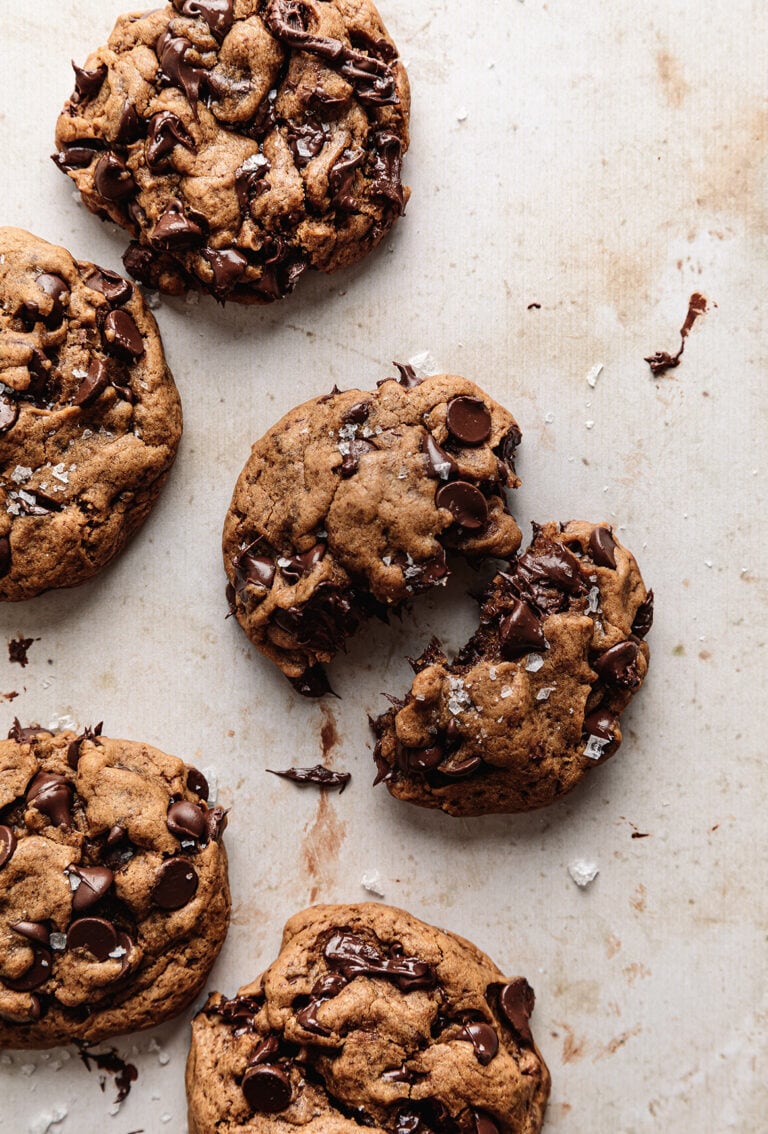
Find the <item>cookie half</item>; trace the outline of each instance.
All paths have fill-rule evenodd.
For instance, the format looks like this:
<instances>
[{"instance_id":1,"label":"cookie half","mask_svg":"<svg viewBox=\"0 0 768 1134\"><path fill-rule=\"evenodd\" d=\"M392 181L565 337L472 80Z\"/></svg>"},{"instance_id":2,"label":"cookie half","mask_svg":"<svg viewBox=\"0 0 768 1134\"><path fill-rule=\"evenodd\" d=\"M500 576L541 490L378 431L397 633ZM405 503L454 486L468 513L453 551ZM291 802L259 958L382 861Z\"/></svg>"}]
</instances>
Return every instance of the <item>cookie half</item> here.
<instances>
[{"instance_id":1,"label":"cookie half","mask_svg":"<svg viewBox=\"0 0 768 1134\"><path fill-rule=\"evenodd\" d=\"M529 1023L535 997L525 978L505 978L495 964L474 945L398 910L378 904L314 907L293 917L285 927L280 955L267 971L229 1000L215 993L195 1020L187 1073L190 1134L269 1132L301 1128L309 1134L348 1134L362 1127L392 1134L537 1134L541 1130L550 1084L549 1073L535 1045Z\"/></svg>"},{"instance_id":2,"label":"cookie half","mask_svg":"<svg viewBox=\"0 0 768 1134\"><path fill-rule=\"evenodd\" d=\"M236 485L224 528L223 549L233 611L251 641L289 677L303 694L317 695L328 690L322 669L365 618L383 616L417 594L447 581L446 550L470 558L514 556L522 536L506 505L505 488L519 485L512 460L522 435L513 417L468 379L442 374L420 380L405 366L399 379L385 379L374 392L336 390L292 410L256 443Z\"/></svg>"},{"instance_id":3,"label":"cookie half","mask_svg":"<svg viewBox=\"0 0 768 1134\"><path fill-rule=\"evenodd\" d=\"M402 157L408 146L409 86L397 50L371 0L175 0L149 12L120 16L106 46L90 54L83 68L75 67L75 89L57 122L55 162L75 182L88 209L125 227L135 237L124 258L125 267L143 283L174 294L200 288L219 299L265 304L288 294L307 267L329 272L354 263L375 247L403 211L410 192L401 183Z\"/></svg>"},{"instance_id":4,"label":"cookie half","mask_svg":"<svg viewBox=\"0 0 768 1134\"><path fill-rule=\"evenodd\" d=\"M95 575L115 556L146 517L161 490L176 454L182 427L180 399L165 359L157 326L138 289L118 275L88 262L77 261L66 251L16 228L0 228L0 601L20 601L52 588L78 585Z\"/></svg>"},{"instance_id":5,"label":"cookie half","mask_svg":"<svg viewBox=\"0 0 768 1134\"><path fill-rule=\"evenodd\" d=\"M574 521L564 525L549 523L535 529L533 543L508 572L498 573L482 603L479 629L451 664L434 642L414 665L416 676L407 697L374 721L376 775L396 798L456 815L525 811L548 805L577 786L584 776L615 753L622 740L620 714L643 683L650 655L645 639L653 619L653 594L646 589L634 558L607 526Z\"/></svg>"},{"instance_id":6,"label":"cookie half","mask_svg":"<svg viewBox=\"0 0 768 1134\"><path fill-rule=\"evenodd\" d=\"M227 816L221 807L207 807L207 782L195 768L144 744L102 737L99 726L77 736L72 732L53 733L14 724L7 741L0 742L0 1048L44 1048L74 1040L93 1041L158 1024L180 1013L198 994L225 939L230 910L226 855L221 839Z\"/></svg>"}]
</instances>

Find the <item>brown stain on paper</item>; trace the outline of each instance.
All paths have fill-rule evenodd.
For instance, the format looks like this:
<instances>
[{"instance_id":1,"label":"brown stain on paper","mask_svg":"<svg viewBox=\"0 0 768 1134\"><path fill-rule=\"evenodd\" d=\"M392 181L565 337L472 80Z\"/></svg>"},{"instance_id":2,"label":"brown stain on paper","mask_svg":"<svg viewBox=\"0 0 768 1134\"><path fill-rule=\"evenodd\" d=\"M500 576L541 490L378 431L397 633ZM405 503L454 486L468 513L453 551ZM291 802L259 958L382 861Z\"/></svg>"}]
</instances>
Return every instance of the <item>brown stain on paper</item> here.
<instances>
[{"instance_id":1,"label":"brown stain on paper","mask_svg":"<svg viewBox=\"0 0 768 1134\"><path fill-rule=\"evenodd\" d=\"M340 741L336 719L330 706L322 705L320 707L323 718L323 722L321 728L321 742L323 758L327 758L330 752Z\"/></svg>"},{"instance_id":2,"label":"brown stain on paper","mask_svg":"<svg viewBox=\"0 0 768 1134\"><path fill-rule=\"evenodd\" d=\"M309 904L316 902L324 889L329 890L335 881L337 873L339 853L346 837L346 824L339 819L327 795L324 791L318 798L317 808L314 819L306 829L301 848L301 854L306 873L311 883L309 898Z\"/></svg>"},{"instance_id":3,"label":"brown stain on paper","mask_svg":"<svg viewBox=\"0 0 768 1134\"><path fill-rule=\"evenodd\" d=\"M684 76L682 65L669 51L661 49L656 53L656 65L657 73L665 99L672 108L679 108L682 104L690 90L690 87Z\"/></svg>"},{"instance_id":4,"label":"brown stain on paper","mask_svg":"<svg viewBox=\"0 0 768 1134\"><path fill-rule=\"evenodd\" d=\"M564 1065L576 1062L583 1058L586 1053L587 1042L585 1038L578 1038L572 1028L563 1022L558 1025L562 1027L566 1034L563 1040L563 1044L561 1060Z\"/></svg>"},{"instance_id":5,"label":"brown stain on paper","mask_svg":"<svg viewBox=\"0 0 768 1134\"><path fill-rule=\"evenodd\" d=\"M646 911L646 898L647 892L645 887L643 884L639 884L630 900L630 904L637 912L642 913Z\"/></svg>"}]
</instances>

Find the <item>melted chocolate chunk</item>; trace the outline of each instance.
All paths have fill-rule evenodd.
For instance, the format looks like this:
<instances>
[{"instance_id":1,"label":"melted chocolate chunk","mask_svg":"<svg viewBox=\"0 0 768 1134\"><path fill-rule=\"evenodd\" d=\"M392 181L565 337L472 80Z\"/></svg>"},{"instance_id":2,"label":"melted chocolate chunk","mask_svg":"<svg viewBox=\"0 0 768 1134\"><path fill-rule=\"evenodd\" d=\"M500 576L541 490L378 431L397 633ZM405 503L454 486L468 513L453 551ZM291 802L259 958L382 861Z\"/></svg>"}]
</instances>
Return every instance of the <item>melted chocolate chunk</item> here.
<instances>
[{"instance_id":1,"label":"melted chocolate chunk","mask_svg":"<svg viewBox=\"0 0 768 1134\"><path fill-rule=\"evenodd\" d=\"M49 927L43 923L19 922L9 928L29 942L32 950L32 962L25 972L18 978L1 977L2 983L12 991L19 992L28 992L41 987L52 975L52 954L49 948Z\"/></svg>"},{"instance_id":2,"label":"melted chocolate chunk","mask_svg":"<svg viewBox=\"0 0 768 1134\"><path fill-rule=\"evenodd\" d=\"M109 311L104 323L103 328L103 336L108 350L128 361L134 361L143 356L145 352L144 340L132 316L127 312L121 309Z\"/></svg>"},{"instance_id":3,"label":"melted chocolate chunk","mask_svg":"<svg viewBox=\"0 0 768 1134\"><path fill-rule=\"evenodd\" d=\"M139 280L146 286L151 288L154 282L153 273L158 258L152 250L135 242L131 242L122 257L125 269L135 278Z\"/></svg>"},{"instance_id":4,"label":"melted chocolate chunk","mask_svg":"<svg viewBox=\"0 0 768 1134\"><path fill-rule=\"evenodd\" d=\"M9 827L4 825L0 825L0 869L7 865L12 858L17 846L17 841L13 830Z\"/></svg>"},{"instance_id":5,"label":"melted chocolate chunk","mask_svg":"<svg viewBox=\"0 0 768 1134\"><path fill-rule=\"evenodd\" d=\"M138 1070L133 1064L127 1063L120 1057L115 1048L101 1053L92 1052L86 1043L75 1041L80 1050L80 1057L90 1073L91 1067L90 1065L92 1061L98 1069L106 1071L115 1076L115 1085L118 1091L115 1101L116 1104L121 1103L129 1094L133 1083L138 1079Z\"/></svg>"},{"instance_id":6,"label":"melted chocolate chunk","mask_svg":"<svg viewBox=\"0 0 768 1134\"><path fill-rule=\"evenodd\" d=\"M560 543L549 541L544 546L525 552L517 562L516 580L528 594L533 602L543 614L550 615L566 609L570 606L567 598L585 593L587 588L581 572L578 559Z\"/></svg>"},{"instance_id":7,"label":"melted chocolate chunk","mask_svg":"<svg viewBox=\"0 0 768 1134\"><path fill-rule=\"evenodd\" d=\"M326 141L326 131L322 124L310 122L306 122L302 124L291 124L287 129L288 141L298 168L302 169L315 157L321 152Z\"/></svg>"},{"instance_id":8,"label":"melted chocolate chunk","mask_svg":"<svg viewBox=\"0 0 768 1134\"><path fill-rule=\"evenodd\" d=\"M236 590L238 594L248 586L258 586L267 590L272 587L276 571L276 567L274 561L264 556L252 554L251 549L246 549L239 556L235 563Z\"/></svg>"},{"instance_id":9,"label":"melted chocolate chunk","mask_svg":"<svg viewBox=\"0 0 768 1134\"><path fill-rule=\"evenodd\" d=\"M247 1069L242 1082L242 1090L247 1102L253 1111L272 1114L281 1112L289 1106L292 1098L292 1087L287 1075L279 1066L257 1065Z\"/></svg>"},{"instance_id":10,"label":"melted chocolate chunk","mask_svg":"<svg viewBox=\"0 0 768 1134\"><path fill-rule=\"evenodd\" d=\"M80 383L74 397L74 405L80 407L87 407L94 403L109 385L110 381L106 365L101 359L92 358L85 376Z\"/></svg>"},{"instance_id":11,"label":"melted chocolate chunk","mask_svg":"<svg viewBox=\"0 0 768 1134\"><path fill-rule=\"evenodd\" d=\"M492 421L490 412L482 400L466 396L457 396L448 403L446 422L447 427L452 436L462 444L470 446L480 445L490 437Z\"/></svg>"},{"instance_id":12,"label":"melted chocolate chunk","mask_svg":"<svg viewBox=\"0 0 768 1134\"><path fill-rule=\"evenodd\" d=\"M187 859L182 857L174 857L164 862L157 872L152 890L152 897L156 905L165 910L171 911L183 908L194 896L198 889L199 879L193 864Z\"/></svg>"},{"instance_id":13,"label":"melted chocolate chunk","mask_svg":"<svg viewBox=\"0 0 768 1134\"><path fill-rule=\"evenodd\" d=\"M174 250L189 248L202 242L204 235L202 227L184 214L182 203L176 199L164 212L159 218L154 227L151 237L151 242L159 247Z\"/></svg>"},{"instance_id":14,"label":"melted chocolate chunk","mask_svg":"<svg viewBox=\"0 0 768 1134\"><path fill-rule=\"evenodd\" d=\"M188 789L196 794L201 799L207 801L209 797L210 793L208 782L205 776L197 768L191 767L188 770L186 783Z\"/></svg>"},{"instance_id":15,"label":"melted chocolate chunk","mask_svg":"<svg viewBox=\"0 0 768 1134\"><path fill-rule=\"evenodd\" d=\"M417 376L412 365L408 364L404 364L394 361L393 364L399 372L398 383L406 389L412 389L422 384L423 380Z\"/></svg>"},{"instance_id":16,"label":"melted chocolate chunk","mask_svg":"<svg viewBox=\"0 0 768 1134\"><path fill-rule=\"evenodd\" d=\"M302 696L315 699L328 694L336 696L329 682L324 668L319 664L308 667L299 677L292 677L288 679L290 683Z\"/></svg>"},{"instance_id":17,"label":"melted chocolate chunk","mask_svg":"<svg viewBox=\"0 0 768 1134\"><path fill-rule=\"evenodd\" d=\"M404 212L405 203L402 182L402 144L399 138L388 132L378 132L373 139L373 151L370 162L371 182L371 191L376 195L383 197L391 202L398 216Z\"/></svg>"},{"instance_id":18,"label":"melted chocolate chunk","mask_svg":"<svg viewBox=\"0 0 768 1134\"><path fill-rule=\"evenodd\" d=\"M0 396L0 436L12 428L18 418L19 412L19 408L17 403L4 396Z\"/></svg>"},{"instance_id":19,"label":"melted chocolate chunk","mask_svg":"<svg viewBox=\"0 0 768 1134\"><path fill-rule=\"evenodd\" d=\"M88 953L100 963L107 961L112 953L118 949L118 935L114 925L110 922L101 918L80 918L72 923L67 934L67 949L73 951L82 950Z\"/></svg>"},{"instance_id":20,"label":"melted chocolate chunk","mask_svg":"<svg viewBox=\"0 0 768 1134\"><path fill-rule=\"evenodd\" d=\"M70 867L69 875L79 880L79 884L73 893L72 908L75 913L82 913L89 909L104 897L114 882L114 875L111 869L104 866L90 867L82 866L78 867Z\"/></svg>"},{"instance_id":21,"label":"melted chocolate chunk","mask_svg":"<svg viewBox=\"0 0 768 1134\"><path fill-rule=\"evenodd\" d=\"M501 619L499 626L500 651L505 658L512 659L531 651L548 649L541 622L533 611L525 602L512 598L510 613Z\"/></svg>"},{"instance_id":22,"label":"melted chocolate chunk","mask_svg":"<svg viewBox=\"0 0 768 1134\"><path fill-rule=\"evenodd\" d=\"M481 757L474 755L455 763L444 763L439 768L440 774L454 780L467 778L471 776L483 766L483 761Z\"/></svg>"},{"instance_id":23,"label":"melted chocolate chunk","mask_svg":"<svg viewBox=\"0 0 768 1134\"><path fill-rule=\"evenodd\" d=\"M102 152L104 148L104 143L97 139L84 139L70 144L51 156L55 164L64 172L89 166L98 153Z\"/></svg>"},{"instance_id":24,"label":"melted chocolate chunk","mask_svg":"<svg viewBox=\"0 0 768 1134\"><path fill-rule=\"evenodd\" d=\"M227 825L227 816L228 812L221 806L216 806L208 809L205 813L205 842L210 843L219 840Z\"/></svg>"},{"instance_id":25,"label":"melted chocolate chunk","mask_svg":"<svg viewBox=\"0 0 768 1134\"><path fill-rule=\"evenodd\" d=\"M28 940L41 945L46 949L50 947L50 932L47 923L23 921L14 924L10 926L11 930Z\"/></svg>"},{"instance_id":26,"label":"melted chocolate chunk","mask_svg":"<svg viewBox=\"0 0 768 1134\"><path fill-rule=\"evenodd\" d=\"M270 187L265 178L271 167L267 158L262 153L256 153L247 159L237 170L235 176L235 187L241 211L244 215L248 215L250 201L268 191Z\"/></svg>"},{"instance_id":27,"label":"melted chocolate chunk","mask_svg":"<svg viewBox=\"0 0 768 1134\"><path fill-rule=\"evenodd\" d=\"M193 46L190 40L182 36L174 36L168 28L158 39L155 49L160 65L158 81L167 83L183 90L196 115L201 84L207 79L207 73L204 69L186 63L186 54Z\"/></svg>"},{"instance_id":28,"label":"melted chocolate chunk","mask_svg":"<svg viewBox=\"0 0 768 1134\"><path fill-rule=\"evenodd\" d=\"M281 571L286 580L292 583L298 582L300 578L309 573L324 557L328 546L324 542L319 542L306 552L290 558L282 558L278 562Z\"/></svg>"},{"instance_id":29,"label":"melted chocolate chunk","mask_svg":"<svg viewBox=\"0 0 768 1134\"><path fill-rule=\"evenodd\" d=\"M144 122L137 112L134 104L126 100L122 109L114 141L116 145L127 146L140 139L144 133Z\"/></svg>"},{"instance_id":30,"label":"melted chocolate chunk","mask_svg":"<svg viewBox=\"0 0 768 1134\"><path fill-rule=\"evenodd\" d=\"M10 570L12 561L10 543L8 536L2 536L0 539L0 577L6 576Z\"/></svg>"},{"instance_id":31,"label":"melted chocolate chunk","mask_svg":"<svg viewBox=\"0 0 768 1134\"><path fill-rule=\"evenodd\" d=\"M442 763L446 756L446 751L440 744L421 749L410 749L399 745L396 752L397 767L407 774L423 772L435 769Z\"/></svg>"},{"instance_id":32,"label":"melted chocolate chunk","mask_svg":"<svg viewBox=\"0 0 768 1134\"><path fill-rule=\"evenodd\" d=\"M73 825L71 811L73 791L73 785L61 775L55 773L39 772L32 780L27 789L26 803L48 817L55 826L69 828Z\"/></svg>"},{"instance_id":33,"label":"melted chocolate chunk","mask_svg":"<svg viewBox=\"0 0 768 1134\"><path fill-rule=\"evenodd\" d=\"M176 837L180 839L201 839L205 832L205 813L200 806L190 801L181 800L171 804L168 810L166 823L169 831Z\"/></svg>"},{"instance_id":34,"label":"melted chocolate chunk","mask_svg":"<svg viewBox=\"0 0 768 1134\"><path fill-rule=\"evenodd\" d=\"M17 716L15 717L11 728L8 733L8 739L12 739L21 744L31 742L39 736L50 736L54 734L35 724L23 729Z\"/></svg>"},{"instance_id":35,"label":"melted chocolate chunk","mask_svg":"<svg viewBox=\"0 0 768 1134\"><path fill-rule=\"evenodd\" d=\"M468 530L481 530L488 522L488 507L484 496L478 488L466 481L457 480L441 486L437 491L435 501L437 508L447 508L458 525Z\"/></svg>"},{"instance_id":36,"label":"melted chocolate chunk","mask_svg":"<svg viewBox=\"0 0 768 1134\"><path fill-rule=\"evenodd\" d=\"M483 1022L471 1022L465 1025L459 1038L464 1039L473 1044L475 1055L479 1063L484 1066L488 1065L497 1055L499 1046L498 1036L493 1027Z\"/></svg>"},{"instance_id":37,"label":"melted chocolate chunk","mask_svg":"<svg viewBox=\"0 0 768 1134\"><path fill-rule=\"evenodd\" d=\"M231 28L234 20L233 9L233 0L172 0L174 7L183 15L194 18L199 17L204 19L215 38L221 42Z\"/></svg>"},{"instance_id":38,"label":"melted chocolate chunk","mask_svg":"<svg viewBox=\"0 0 768 1134\"><path fill-rule=\"evenodd\" d=\"M248 265L247 256L233 248L217 250L205 247L201 254L211 267L213 278L212 290L214 295L219 301L223 302L246 272Z\"/></svg>"},{"instance_id":39,"label":"melted chocolate chunk","mask_svg":"<svg viewBox=\"0 0 768 1134\"><path fill-rule=\"evenodd\" d=\"M368 452L376 451L376 447L370 442L364 439L355 438L348 442L349 452L345 454L342 462L340 466L340 473L343 479L348 478L358 471L360 458Z\"/></svg>"},{"instance_id":40,"label":"melted chocolate chunk","mask_svg":"<svg viewBox=\"0 0 768 1134\"><path fill-rule=\"evenodd\" d=\"M323 652L335 652L356 629L360 619L360 615L353 602L354 595L327 582L319 584L309 600L302 605L276 609L272 616L273 624L290 636L300 647Z\"/></svg>"},{"instance_id":41,"label":"melted chocolate chunk","mask_svg":"<svg viewBox=\"0 0 768 1134\"><path fill-rule=\"evenodd\" d=\"M338 209L356 211L359 207L359 202L351 192L356 172L364 162L366 155L364 151L345 149L330 169L329 176L329 185L331 201Z\"/></svg>"},{"instance_id":42,"label":"melted chocolate chunk","mask_svg":"<svg viewBox=\"0 0 768 1134\"><path fill-rule=\"evenodd\" d=\"M119 203L127 200L136 193L137 186L132 173L118 156L111 152L107 152L100 157L94 172L94 182L96 190L102 198L110 202Z\"/></svg>"},{"instance_id":43,"label":"melted chocolate chunk","mask_svg":"<svg viewBox=\"0 0 768 1134\"><path fill-rule=\"evenodd\" d=\"M69 300L69 286L62 278L57 275L49 273L43 273L36 277L36 282L38 286L51 301L51 311L43 320L48 330L55 330L60 326L64 317L64 304ZM39 315L39 310L36 304L24 304L35 322Z\"/></svg>"},{"instance_id":44,"label":"melted chocolate chunk","mask_svg":"<svg viewBox=\"0 0 768 1134\"><path fill-rule=\"evenodd\" d=\"M324 788L330 788L339 787L341 795L352 777L350 773L337 772L319 765L308 768L292 768L285 770L278 770L266 769L269 773L292 781L298 784L312 784Z\"/></svg>"},{"instance_id":45,"label":"melted chocolate chunk","mask_svg":"<svg viewBox=\"0 0 768 1134\"><path fill-rule=\"evenodd\" d=\"M598 566L612 569L616 569L616 559L615 555L616 545L610 530L603 527L596 527L591 534L589 544L589 551L594 563Z\"/></svg>"},{"instance_id":46,"label":"melted chocolate chunk","mask_svg":"<svg viewBox=\"0 0 768 1134\"><path fill-rule=\"evenodd\" d=\"M324 955L330 967L341 974L348 982L359 976L380 977L392 980L402 992L434 989L437 984L437 974L433 965L413 957L405 957L398 954L395 947L390 948L390 956L386 957L377 947L370 944L356 934L340 932L333 935L325 946Z\"/></svg>"},{"instance_id":47,"label":"melted chocolate chunk","mask_svg":"<svg viewBox=\"0 0 768 1134\"><path fill-rule=\"evenodd\" d=\"M146 152L147 165L154 173L168 167L171 154L176 145L181 145L191 152L197 152L194 140L178 116L167 110L156 113L149 121L148 138Z\"/></svg>"},{"instance_id":48,"label":"melted chocolate chunk","mask_svg":"<svg viewBox=\"0 0 768 1134\"><path fill-rule=\"evenodd\" d=\"M95 69L90 71L79 67L72 60L72 66L75 73L75 89L70 99L72 105L78 105L86 100L94 98L99 92L106 77L108 69L106 64L101 64Z\"/></svg>"},{"instance_id":49,"label":"melted chocolate chunk","mask_svg":"<svg viewBox=\"0 0 768 1134\"><path fill-rule=\"evenodd\" d=\"M636 689L641 685L641 680L637 666L639 647L636 641L629 639L609 649L592 663L594 670L598 673L599 677L609 685L630 690Z\"/></svg>"},{"instance_id":50,"label":"melted chocolate chunk","mask_svg":"<svg viewBox=\"0 0 768 1134\"><path fill-rule=\"evenodd\" d=\"M429 475L441 480L447 480L458 473L458 468L453 458L440 447L431 434L427 432L422 443L422 450L427 458Z\"/></svg>"},{"instance_id":51,"label":"melted chocolate chunk","mask_svg":"<svg viewBox=\"0 0 768 1134\"><path fill-rule=\"evenodd\" d=\"M472 1115L473 1128L471 1134L500 1134L498 1125L490 1116L483 1112L473 1110Z\"/></svg>"},{"instance_id":52,"label":"melted chocolate chunk","mask_svg":"<svg viewBox=\"0 0 768 1134\"><path fill-rule=\"evenodd\" d=\"M99 722L95 727L86 726L83 733L70 742L68 746L67 757L68 763L71 768L76 769L78 765L82 743L87 739L98 746L102 745L99 739L102 732L103 726L103 722Z\"/></svg>"},{"instance_id":53,"label":"melted chocolate chunk","mask_svg":"<svg viewBox=\"0 0 768 1134\"><path fill-rule=\"evenodd\" d=\"M652 627L653 623L654 607L654 594L652 590L647 593L646 598L637 610L634 621L631 628L633 635L639 638L645 638Z\"/></svg>"},{"instance_id":54,"label":"melted chocolate chunk","mask_svg":"<svg viewBox=\"0 0 768 1134\"><path fill-rule=\"evenodd\" d=\"M535 1004L535 993L524 977L519 977L511 981L499 989L498 996L499 1009L504 1019L515 1033L519 1040L526 1046L533 1046L533 1038L529 1023Z\"/></svg>"},{"instance_id":55,"label":"melted chocolate chunk","mask_svg":"<svg viewBox=\"0 0 768 1134\"><path fill-rule=\"evenodd\" d=\"M618 716L606 708L599 707L585 716L582 731L584 736L607 742L607 744L594 746L599 750L599 754L588 755L597 762L615 753L619 746L617 735L619 727L619 720Z\"/></svg>"},{"instance_id":56,"label":"melted chocolate chunk","mask_svg":"<svg viewBox=\"0 0 768 1134\"><path fill-rule=\"evenodd\" d=\"M94 265L84 277L84 284L91 290L96 291L103 295L111 306L116 307L122 306L130 300L133 294L133 286L120 275L110 270Z\"/></svg>"},{"instance_id":57,"label":"melted chocolate chunk","mask_svg":"<svg viewBox=\"0 0 768 1134\"><path fill-rule=\"evenodd\" d=\"M502 460L514 471L514 466L516 451L522 440L522 434L517 425L512 425L496 450Z\"/></svg>"}]
</instances>

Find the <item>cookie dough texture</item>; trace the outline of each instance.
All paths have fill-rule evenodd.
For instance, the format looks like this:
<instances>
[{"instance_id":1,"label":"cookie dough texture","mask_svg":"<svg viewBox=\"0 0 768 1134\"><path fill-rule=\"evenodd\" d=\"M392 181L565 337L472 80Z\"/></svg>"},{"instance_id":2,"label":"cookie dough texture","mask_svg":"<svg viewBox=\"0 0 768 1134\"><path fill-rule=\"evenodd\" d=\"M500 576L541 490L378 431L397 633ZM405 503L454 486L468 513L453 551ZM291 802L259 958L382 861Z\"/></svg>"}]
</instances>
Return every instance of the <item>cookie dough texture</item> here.
<instances>
[{"instance_id":1,"label":"cookie dough texture","mask_svg":"<svg viewBox=\"0 0 768 1134\"><path fill-rule=\"evenodd\" d=\"M643 683L650 653L644 639L652 623L653 594L647 591L634 558L605 525L576 522L536 526L533 543L510 570L496 576L481 606L479 629L452 664L434 642L414 665L416 675L408 696L375 721L377 777L396 798L456 815L523 811L546 806L575 788L588 772L614 754L622 741L620 714Z\"/></svg>"},{"instance_id":2,"label":"cookie dough texture","mask_svg":"<svg viewBox=\"0 0 768 1134\"><path fill-rule=\"evenodd\" d=\"M409 86L395 46L371 0L176 0L152 11L119 17L107 45L92 53L76 74L76 86L57 123L55 162L72 178L90 210L127 228L134 238L123 260L128 270L142 282L174 294L201 288L220 299L263 304L285 296L308 267L328 272L355 263L378 243L404 209L409 193L401 183L401 159L408 146Z\"/></svg>"},{"instance_id":3,"label":"cookie dough texture","mask_svg":"<svg viewBox=\"0 0 768 1134\"><path fill-rule=\"evenodd\" d=\"M280 956L268 970L229 1001L215 993L193 1023L193 1040L187 1068L190 1134L234 1134L305 1131L309 1134L356 1134L361 1128L388 1134L537 1134L541 1129L549 1088L549 1073L533 1041L528 1022L534 994L523 978L506 979L492 961L472 944L452 934L425 924L402 911L377 904L314 907L293 917L285 927Z\"/></svg>"},{"instance_id":4,"label":"cookie dough texture","mask_svg":"<svg viewBox=\"0 0 768 1134\"><path fill-rule=\"evenodd\" d=\"M180 399L165 360L157 326L137 288L114 273L74 259L65 251L16 228L0 228L0 601L24 600L51 588L73 586L93 577L114 557L147 516L166 479L178 447L182 425Z\"/></svg>"},{"instance_id":5,"label":"cookie dough texture","mask_svg":"<svg viewBox=\"0 0 768 1134\"><path fill-rule=\"evenodd\" d=\"M476 559L487 556L510 558L520 546L520 530L507 509L504 488L518 486L512 459L521 434L513 417L468 379L442 374L420 381L404 366L400 379L385 379L374 392L336 391L293 409L256 443L236 485L224 528L223 549L234 613L250 640L307 694L324 691L320 665L329 661L363 618L376 614L382 617L418 593L447 580L446 550Z\"/></svg>"},{"instance_id":6,"label":"cookie dough texture","mask_svg":"<svg viewBox=\"0 0 768 1134\"><path fill-rule=\"evenodd\" d=\"M207 787L201 774L181 761L144 744L101 737L98 726L80 735L21 728L17 722L0 748L0 1048L44 1048L74 1040L93 1041L158 1024L182 1011L197 996L225 939L230 911L226 854L220 839L225 822L224 809L206 806Z\"/></svg>"}]
</instances>

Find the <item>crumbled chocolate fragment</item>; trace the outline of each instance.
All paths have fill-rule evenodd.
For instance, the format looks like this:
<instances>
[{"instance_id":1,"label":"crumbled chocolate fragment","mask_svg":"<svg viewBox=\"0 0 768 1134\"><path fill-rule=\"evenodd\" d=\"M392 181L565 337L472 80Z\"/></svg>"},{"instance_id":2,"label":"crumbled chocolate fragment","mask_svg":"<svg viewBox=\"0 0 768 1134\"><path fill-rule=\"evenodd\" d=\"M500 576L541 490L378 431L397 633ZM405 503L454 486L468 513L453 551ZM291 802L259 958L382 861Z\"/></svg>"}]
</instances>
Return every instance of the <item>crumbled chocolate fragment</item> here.
<instances>
[{"instance_id":1,"label":"crumbled chocolate fragment","mask_svg":"<svg viewBox=\"0 0 768 1134\"><path fill-rule=\"evenodd\" d=\"M28 651L35 640L39 641L41 639L25 638L20 635L17 638L8 640L8 653L10 662L18 664L23 668L27 666L28 662Z\"/></svg>"},{"instance_id":2,"label":"crumbled chocolate fragment","mask_svg":"<svg viewBox=\"0 0 768 1134\"><path fill-rule=\"evenodd\" d=\"M637 666L639 651L638 643L631 639L619 643L605 652L591 664L601 679L610 685L621 688L633 690L639 687L641 683L641 679Z\"/></svg>"},{"instance_id":3,"label":"crumbled chocolate fragment","mask_svg":"<svg viewBox=\"0 0 768 1134\"><path fill-rule=\"evenodd\" d=\"M312 784L324 788L330 788L339 787L341 795L352 777L350 773L334 771L320 765L308 768L292 768L285 770L278 770L266 769L269 773L292 781L298 784Z\"/></svg>"},{"instance_id":4,"label":"crumbled chocolate fragment","mask_svg":"<svg viewBox=\"0 0 768 1134\"><path fill-rule=\"evenodd\" d=\"M525 978L519 977L504 985L498 992L498 1003L501 1014L523 1044L527 1046L533 1046L533 1038L529 1023L535 1004L535 993Z\"/></svg>"}]
</instances>

